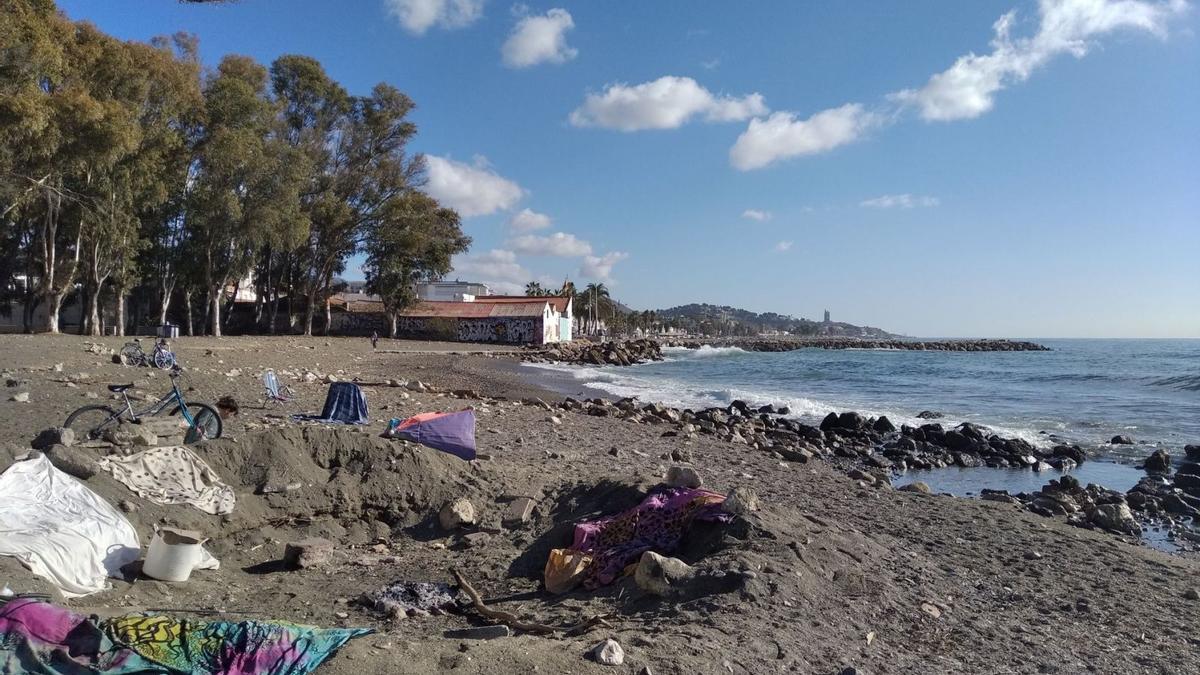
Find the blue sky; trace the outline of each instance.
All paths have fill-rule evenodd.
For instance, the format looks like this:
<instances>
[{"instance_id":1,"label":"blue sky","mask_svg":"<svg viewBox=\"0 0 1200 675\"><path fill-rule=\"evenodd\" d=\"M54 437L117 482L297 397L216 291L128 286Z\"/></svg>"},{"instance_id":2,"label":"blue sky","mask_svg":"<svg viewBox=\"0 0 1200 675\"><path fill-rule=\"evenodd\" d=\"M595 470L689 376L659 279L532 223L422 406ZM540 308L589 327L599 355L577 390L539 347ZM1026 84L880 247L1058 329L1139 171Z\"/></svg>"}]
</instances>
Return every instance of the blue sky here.
<instances>
[{"instance_id":1,"label":"blue sky","mask_svg":"<svg viewBox=\"0 0 1200 675\"><path fill-rule=\"evenodd\" d=\"M65 12L123 38L140 39L185 29L198 35L206 64L228 53L248 54L265 63L286 52L312 55L354 94L384 80L407 92L418 104L416 150L430 156L429 192L460 210L475 245L457 263L457 275L511 291L531 278L556 287L567 276L580 284L601 279L621 302L640 309L702 301L817 318L828 307L836 318L915 335L1200 337L1200 7L1182 0L1007 0L834 3L633 1L515 4L493 0L251 0L212 6L141 0L59 0Z\"/></svg>"}]
</instances>

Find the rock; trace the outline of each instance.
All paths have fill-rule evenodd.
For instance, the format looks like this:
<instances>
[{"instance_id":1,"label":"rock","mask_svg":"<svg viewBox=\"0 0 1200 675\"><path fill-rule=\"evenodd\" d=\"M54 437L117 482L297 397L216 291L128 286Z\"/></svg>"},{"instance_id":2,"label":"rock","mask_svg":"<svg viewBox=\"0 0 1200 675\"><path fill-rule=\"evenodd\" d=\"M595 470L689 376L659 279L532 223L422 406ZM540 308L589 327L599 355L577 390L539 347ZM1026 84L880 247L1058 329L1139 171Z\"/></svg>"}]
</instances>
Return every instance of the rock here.
<instances>
[{"instance_id":1,"label":"rock","mask_svg":"<svg viewBox=\"0 0 1200 675\"><path fill-rule=\"evenodd\" d=\"M463 536L462 539L463 543L469 548L474 547L479 547L485 545L491 538L491 533L482 531L480 532L474 532Z\"/></svg>"},{"instance_id":2,"label":"rock","mask_svg":"<svg viewBox=\"0 0 1200 675\"><path fill-rule=\"evenodd\" d=\"M19 392L10 396L10 401L15 402L22 403L26 403L30 401L30 396L29 392Z\"/></svg>"},{"instance_id":3,"label":"rock","mask_svg":"<svg viewBox=\"0 0 1200 675\"><path fill-rule=\"evenodd\" d=\"M323 383L330 384L338 382L338 378L332 374L327 374L323 379Z\"/></svg>"},{"instance_id":4,"label":"rock","mask_svg":"<svg viewBox=\"0 0 1200 675\"><path fill-rule=\"evenodd\" d=\"M530 497L519 497L510 503L503 519L504 524L509 525L514 525L528 523L531 517L537 501Z\"/></svg>"},{"instance_id":5,"label":"rock","mask_svg":"<svg viewBox=\"0 0 1200 675\"><path fill-rule=\"evenodd\" d=\"M873 430L879 433L891 433L896 431L895 425L885 416L881 416L876 420L872 426Z\"/></svg>"},{"instance_id":6,"label":"rock","mask_svg":"<svg viewBox=\"0 0 1200 675\"><path fill-rule=\"evenodd\" d=\"M458 498L446 504L439 513L439 523L444 530L453 530L465 525L470 525L476 522L475 510L472 503L467 498Z\"/></svg>"},{"instance_id":7,"label":"rock","mask_svg":"<svg viewBox=\"0 0 1200 675\"><path fill-rule=\"evenodd\" d=\"M1186 599L1194 601L1200 600L1200 590L1193 587L1186 590L1184 596Z\"/></svg>"},{"instance_id":8,"label":"rock","mask_svg":"<svg viewBox=\"0 0 1200 675\"><path fill-rule=\"evenodd\" d=\"M1169 454L1163 449L1158 449L1147 458L1142 467L1147 473L1156 474L1162 474L1169 473L1171 469L1171 459Z\"/></svg>"},{"instance_id":9,"label":"rock","mask_svg":"<svg viewBox=\"0 0 1200 675\"><path fill-rule=\"evenodd\" d=\"M624 661L624 651L618 642L610 638L599 643L592 648L589 653L596 662L602 665L615 666L621 665Z\"/></svg>"},{"instance_id":10,"label":"rock","mask_svg":"<svg viewBox=\"0 0 1200 675\"><path fill-rule=\"evenodd\" d=\"M1033 550L1028 550L1023 555L1024 559L1032 561L1041 559L1043 556L1040 552Z\"/></svg>"},{"instance_id":11,"label":"rock","mask_svg":"<svg viewBox=\"0 0 1200 675\"><path fill-rule=\"evenodd\" d=\"M722 505L722 510L733 515L744 516L750 512L757 511L759 507L757 494L753 490L743 487L736 487L726 497Z\"/></svg>"},{"instance_id":12,"label":"rock","mask_svg":"<svg viewBox=\"0 0 1200 675\"><path fill-rule=\"evenodd\" d=\"M1123 503L1116 504L1101 504L1092 511L1089 517L1090 522L1101 528L1112 532L1140 536L1141 528L1133 516L1127 504Z\"/></svg>"},{"instance_id":13,"label":"rock","mask_svg":"<svg viewBox=\"0 0 1200 675\"><path fill-rule=\"evenodd\" d=\"M157 435L148 429L142 428L138 428L134 433L132 439L132 444L136 446L147 447L155 447L159 445L159 440Z\"/></svg>"},{"instance_id":14,"label":"rock","mask_svg":"<svg viewBox=\"0 0 1200 675\"><path fill-rule=\"evenodd\" d=\"M647 551L642 554L634 575L636 584L645 592L664 597L680 591L682 586L694 576L694 569L679 559L663 556L651 551Z\"/></svg>"},{"instance_id":15,"label":"rock","mask_svg":"<svg viewBox=\"0 0 1200 675\"><path fill-rule=\"evenodd\" d=\"M932 411L926 410L917 414L916 417L920 419L939 419L944 417L943 413Z\"/></svg>"},{"instance_id":16,"label":"rock","mask_svg":"<svg viewBox=\"0 0 1200 675\"><path fill-rule=\"evenodd\" d=\"M73 430L69 428L57 427L53 427L44 430L37 435L30 444L30 447L39 450L46 450L54 445L69 446L73 446L75 439L75 435Z\"/></svg>"},{"instance_id":17,"label":"rock","mask_svg":"<svg viewBox=\"0 0 1200 675\"><path fill-rule=\"evenodd\" d=\"M139 507L134 503L128 500L122 500L119 502L119 506L122 511L128 513L134 513L138 511Z\"/></svg>"},{"instance_id":18,"label":"rock","mask_svg":"<svg viewBox=\"0 0 1200 675\"><path fill-rule=\"evenodd\" d=\"M424 393L429 391L428 385L423 382L419 380L412 380L407 385L407 389L415 392Z\"/></svg>"},{"instance_id":19,"label":"rock","mask_svg":"<svg viewBox=\"0 0 1200 675\"><path fill-rule=\"evenodd\" d=\"M1132 445L1135 441L1130 437L1126 435L1117 435L1110 440L1110 444L1115 445Z\"/></svg>"},{"instance_id":20,"label":"rock","mask_svg":"<svg viewBox=\"0 0 1200 675\"><path fill-rule=\"evenodd\" d=\"M685 466L671 466L668 471L665 478L665 482L672 487L699 488L703 484L702 479L698 473L694 468Z\"/></svg>"},{"instance_id":21,"label":"rock","mask_svg":"<svg viewBox=\"0 0 1200 675\"><path fill-rule=\"evenodd\" d=\"M81 449L59 445L49 448L46 453L54 467L74 477L86 481L98 473L99 468L95 458L85 451Z\"/></svg>"},{"instance_id":22,"label":"rock","mask_svg":"<svg viewBox=\"0 0 1200 675\"><path fill-rule=\"evenodd\" d=\"M932 492L931 488L925 483L921 481L915 481L898 488L899 491L924 494L931 494Z\"/></svg>"},{"instance_id":23,"label":"rock","mask_svg":"<svg viewBox=\"0 0 1200 675\"><path fill-rule=\"evenodd\" d=\"M317 375L310 371L306 371L302 377L303 381L307 383L314 383L319 379Z\"/></svg>"},{"instance_id":24,"label":"rock","mask_svg":"<svg viewBox=\"0 0 1200 675\"><path fill-rule=\"evenodd\" d=\"M446 630L443 634L444 638L457 639L480 640L488 640L512 636L512 630L507 625L492 625L488 626Z\"/></svg>"},{"instance_id":25,"label":"rock","mask_svg":"<svg viewBox=\"0 0 1200 675\"><path fill-rule=\"evenodd\" d=\"M125 366L129 366L129 361L128 357L124 354L113 354L111 358L113 364Z\"/></svg>"},{"instance_id":26,"label":"rock","mask_svg":"<svg viewBox=\"0 0 1200 675\"><path fill-rule=\"evenodd\" d=\"M334 544L329 539L314 537L286 544L284 555L284 564L292 568L307 568L328 563L333 558Z\"/></svg>"}]
</instances>

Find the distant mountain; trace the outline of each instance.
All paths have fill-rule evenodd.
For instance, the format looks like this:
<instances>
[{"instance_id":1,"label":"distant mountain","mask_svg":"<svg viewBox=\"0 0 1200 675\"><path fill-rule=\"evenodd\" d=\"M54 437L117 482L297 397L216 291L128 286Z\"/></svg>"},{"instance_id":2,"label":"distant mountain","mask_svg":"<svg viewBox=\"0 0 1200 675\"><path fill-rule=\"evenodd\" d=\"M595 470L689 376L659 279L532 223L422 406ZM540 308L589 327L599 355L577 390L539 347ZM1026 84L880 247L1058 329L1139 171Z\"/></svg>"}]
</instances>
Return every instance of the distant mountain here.
<instances>
[{"instance_id":1,"label":"distant mountain","mask_svg":"<svg viewBox=\"0 0 1200 675\"><path fill-rule=\"evenodd\" d=\"M708 335L757 335L765 333L783 333L806 336L837 336L883 338L897 337L881 329L867 326L859 326L847 323L815 321L772 312L758 313L728 306L719 306L708 304L689 304L662 310L654 310L659 320L678 328L690 332Z\"/></svg>"}]
</instances>

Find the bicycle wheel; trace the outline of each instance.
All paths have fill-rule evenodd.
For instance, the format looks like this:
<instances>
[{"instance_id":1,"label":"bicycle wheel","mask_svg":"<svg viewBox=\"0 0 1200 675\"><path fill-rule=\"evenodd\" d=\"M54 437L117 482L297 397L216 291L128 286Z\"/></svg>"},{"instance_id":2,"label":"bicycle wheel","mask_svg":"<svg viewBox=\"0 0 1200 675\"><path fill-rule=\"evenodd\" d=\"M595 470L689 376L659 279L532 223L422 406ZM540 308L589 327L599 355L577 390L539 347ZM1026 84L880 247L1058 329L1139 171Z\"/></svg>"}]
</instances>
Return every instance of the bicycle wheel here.
<instances>
[{"instance_id":1,"label":"bicycle wheel","mask_svg":"<svg viewBox=\"0 0 1200 675\"><path fill-rule=\"evenodd\" d=\"M154 364L157 368L166 370L175 365L174 353L160 350L155 352L153 358Z\"/></svg>"},{"instance_id":2,"label":"bicycle wheel","mask_svg":"<svg viewBox=\"0 0 1200 675\"><path fill-rule=\"evenodd\" d=\"M146 355L139 345L132 343L128 343L122 349L120 354L125 357L129 365L140 366L145 365Z\"/></svg>"},{"instance_id":3,"label":"bicycle wheel","mask_svg":"<svg viewBox=\"0 0 1200 675\"><path fill-rule=\"evenodd\" d=\"M216 409L206 404L186 403L188 412L193 421L193 426L189 428L185 437L185 442L191 443L201 440L210 440L220 438L223 428L223 424L220 416ZM177 406L170 415L177 415L182 410Z\"/></svg>"},{"instance_id":4,"label":"bicycle wheel","mask_svg":"<svg viewBox=\"0 0 1200 675\"><path fill-rule=\"evenodd\" d=\"M115 425L118 421L116 417L117 413L107 406L99 405L90 405L81 408L71 413L67 418L63 426L71 429L78 440L97 440L109 426Z\"/></svg>"}]
</instances>

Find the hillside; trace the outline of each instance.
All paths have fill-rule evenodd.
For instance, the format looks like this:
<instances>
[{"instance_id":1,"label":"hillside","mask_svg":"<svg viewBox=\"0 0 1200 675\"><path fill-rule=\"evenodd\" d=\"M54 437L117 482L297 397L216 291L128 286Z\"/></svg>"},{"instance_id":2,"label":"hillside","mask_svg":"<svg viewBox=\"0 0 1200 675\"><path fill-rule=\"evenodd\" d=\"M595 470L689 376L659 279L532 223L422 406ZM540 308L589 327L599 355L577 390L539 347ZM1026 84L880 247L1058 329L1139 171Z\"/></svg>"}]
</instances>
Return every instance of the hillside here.
<instances>
[{"instance_id":1,"label":"hillside","mask_svg":"<svg viewBox=\"0 0 1200 675\"><path fill-rule=\"evenodd\" d=\"M887 338L896 336L878 328L839 322L822 322L770 312L758 313L733 307L694 303L656 311L657 318L669 325L689 332L710 335L756 335L773 332L810 336L837 336Z\"/></svg>"}]
</instances>

